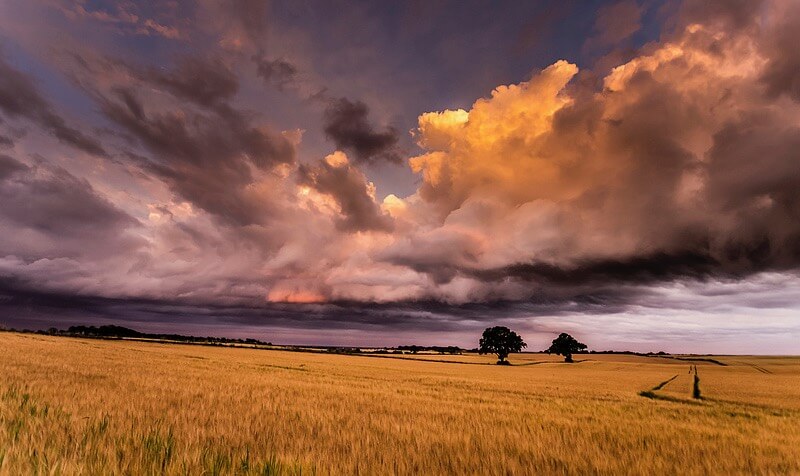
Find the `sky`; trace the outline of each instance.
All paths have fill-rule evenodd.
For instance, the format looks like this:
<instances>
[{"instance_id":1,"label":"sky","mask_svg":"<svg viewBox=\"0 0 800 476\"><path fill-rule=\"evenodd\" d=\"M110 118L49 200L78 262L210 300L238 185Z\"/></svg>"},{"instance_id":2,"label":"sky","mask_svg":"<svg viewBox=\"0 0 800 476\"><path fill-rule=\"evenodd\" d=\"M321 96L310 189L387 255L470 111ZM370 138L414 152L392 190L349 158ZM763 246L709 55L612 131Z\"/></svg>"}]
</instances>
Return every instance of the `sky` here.
<instances>
[{"instance_id":1,"label":"sky","mask_svg":"<svg viewBox=\"0 0 800 476\"><path fill-rule=\"evenodd\" d=\"M413 344L475 346L484 327L503 324L519 332L533 350L543 349L559 332L568 332L594 349L702 353L800 354L800 48L800 3L792 0L438 1L170 0L166 1L2 0L0 4L0 326L36 329L84 324L121 324L141 331L258 338L280 343L367 346Z\"/></svg>"}]
</instances>

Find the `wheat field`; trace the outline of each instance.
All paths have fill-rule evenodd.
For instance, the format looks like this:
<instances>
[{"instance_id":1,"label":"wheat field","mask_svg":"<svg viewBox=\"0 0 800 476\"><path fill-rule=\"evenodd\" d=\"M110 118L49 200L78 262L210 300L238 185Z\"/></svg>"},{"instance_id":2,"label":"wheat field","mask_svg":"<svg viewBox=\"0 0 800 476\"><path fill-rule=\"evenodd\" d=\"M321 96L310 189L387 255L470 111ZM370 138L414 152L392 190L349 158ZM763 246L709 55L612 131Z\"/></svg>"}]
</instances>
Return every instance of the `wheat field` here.
<instances>
[{"instance_id":1,"label":"wheat field","mask_svg":"<svg viewBox=\"0 0 800 476\"><path fill-rule=\"evenodd\" d=\"M490 356L407 356L391 358L123 341L78 339L2 332L0 344L0 474L505 474L800 474L800 357L715 357L711 360L610 355L582 355L576 364L562 364L557 357L537 354L511 355L512 367L494 366ZM700 398L693 398L696 365Z\"/></svg>"}]
</instances>

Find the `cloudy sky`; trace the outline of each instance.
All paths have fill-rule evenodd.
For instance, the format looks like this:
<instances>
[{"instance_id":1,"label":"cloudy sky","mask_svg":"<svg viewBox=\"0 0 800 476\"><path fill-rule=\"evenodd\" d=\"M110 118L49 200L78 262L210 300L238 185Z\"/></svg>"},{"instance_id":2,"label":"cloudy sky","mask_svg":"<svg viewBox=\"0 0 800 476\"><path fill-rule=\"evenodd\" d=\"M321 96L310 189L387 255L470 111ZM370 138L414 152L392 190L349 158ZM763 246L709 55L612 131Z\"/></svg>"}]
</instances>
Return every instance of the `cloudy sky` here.
<instances>
[{"instance_id":1,"label":"cloudy sky","mask_svg":"<svg viewBox=\"0 0 800 476\"><path fill-rule=\"evenodd\" d=\"M502 323L519 331L534 350L543 349L556 332L568 331L595 349L716 353L800 353L800 22L800 4L794 0L448 1L353 1L173 0L169 1L0 0L0 326L37 328L113 323L142 330L258 338L295 344L432 344L474 346L483 327Z\"/></svg>"}]
</instances>

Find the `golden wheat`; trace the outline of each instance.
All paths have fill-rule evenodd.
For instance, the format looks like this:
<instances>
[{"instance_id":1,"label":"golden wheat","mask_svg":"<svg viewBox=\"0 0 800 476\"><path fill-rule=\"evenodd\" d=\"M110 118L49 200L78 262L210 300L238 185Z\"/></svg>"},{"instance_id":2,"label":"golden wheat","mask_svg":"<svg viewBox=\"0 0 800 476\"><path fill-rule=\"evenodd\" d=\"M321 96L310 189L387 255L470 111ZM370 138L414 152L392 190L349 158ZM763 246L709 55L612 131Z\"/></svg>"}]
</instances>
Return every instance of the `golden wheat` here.
<instances>
[{"instance_id":1,"label":"golden wheat","mask_svg":"<svg viewBox=\"0 0 800 476\"><path fill-rule=\"evenodd\" d=\"M554 357L532 354L512 356L513 367L493 366L491 356L407 356L387 358L122 341L85 340L0 332L0 474L606 474L800 473L800 358L713 357L720 363L637 356L586 355L576 364L562 364ZM703 399L692 399L692 366L697 365Z\"/></svg>"}]
</instances>

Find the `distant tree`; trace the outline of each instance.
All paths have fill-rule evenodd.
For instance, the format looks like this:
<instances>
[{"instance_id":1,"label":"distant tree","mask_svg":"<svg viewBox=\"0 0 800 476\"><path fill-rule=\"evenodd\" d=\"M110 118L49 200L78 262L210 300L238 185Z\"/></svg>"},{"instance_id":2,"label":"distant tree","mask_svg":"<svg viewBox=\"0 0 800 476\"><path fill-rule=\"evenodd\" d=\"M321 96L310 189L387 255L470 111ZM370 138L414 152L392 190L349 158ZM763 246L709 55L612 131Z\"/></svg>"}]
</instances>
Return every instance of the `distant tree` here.
<instances>
[{"instance_id":1,"label":"distant tree","mask_svg":"<svg viewBox=\"0 0 800 476\"><path fill-rule=\"evenodd\" d=\"M519 352L524 348L528 346L518 334L506 327L500 326L486 328L479 342L479 354L496 354L498 357L497 365L509 365L506 359L511 352Z\"/></svg>"},{"instance_id":2,"label":"distant tree","mask_svg":"<svg viewBox=\"0 0 800 476\"><path fill-rule=\"evenodd\" d=\"M570 335L566 333L561 333L557 338L552 341L552 345L545 351L549 354L561 355L565 357L565 362L569 363L573 363L572 354L580 352L586 349L587 345L579 342Z\"/></svg>"}]
</instances>

